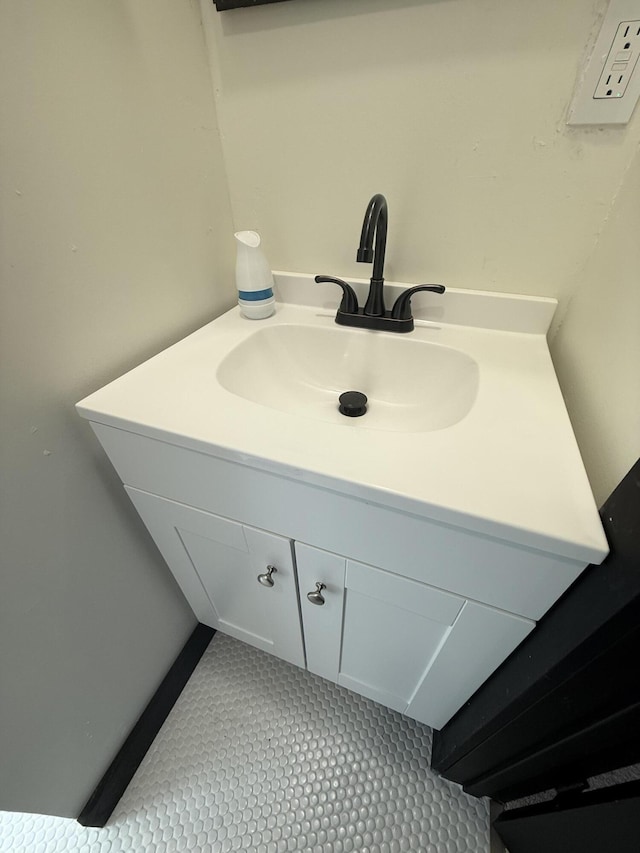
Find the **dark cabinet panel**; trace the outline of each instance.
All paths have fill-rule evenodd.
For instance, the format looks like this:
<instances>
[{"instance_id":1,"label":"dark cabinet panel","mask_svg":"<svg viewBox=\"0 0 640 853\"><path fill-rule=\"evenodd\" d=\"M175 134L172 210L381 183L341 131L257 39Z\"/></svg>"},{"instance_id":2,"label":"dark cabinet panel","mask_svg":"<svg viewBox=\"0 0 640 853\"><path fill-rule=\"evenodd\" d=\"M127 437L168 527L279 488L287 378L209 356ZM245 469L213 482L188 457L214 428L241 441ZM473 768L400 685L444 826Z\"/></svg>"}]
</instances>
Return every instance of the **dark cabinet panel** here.
<instances>
[{"instance_id":1,"label":"dark cabinet panel","mask_svg":"<svg viewBox=\"0 0 640 853\"><path fill-rule=\"evenodd\" d=\"M589 567L496 673L476 693L434 738L432 766L445 777L460 783L472 794L490 796L503 802L549 789L569 785L591 776L640 761L640 669L640 465L638 461L601 509L601 517L612 551L602 565Z\"/></svg>"}]
</instances>

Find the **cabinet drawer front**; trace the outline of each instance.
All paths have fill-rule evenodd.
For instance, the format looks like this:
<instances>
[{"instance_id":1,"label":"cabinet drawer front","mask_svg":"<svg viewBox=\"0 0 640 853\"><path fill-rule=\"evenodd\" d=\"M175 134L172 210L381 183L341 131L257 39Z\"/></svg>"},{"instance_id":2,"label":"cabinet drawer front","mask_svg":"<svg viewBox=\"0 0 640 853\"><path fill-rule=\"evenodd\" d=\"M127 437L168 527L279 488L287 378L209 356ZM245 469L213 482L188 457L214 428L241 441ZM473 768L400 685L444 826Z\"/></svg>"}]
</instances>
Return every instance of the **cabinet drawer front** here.
<instances>
[{"instance_id":1,"label":"cabinet drawer front","mask_svg":"<svg viewBox=\"0 0 640 853\"><path fill-rule=\"evenodd\" d=\"M352 561L347 561L346 586L348 590L381 600L386 603L445 625L451 625L455 619L464 603L464 599L434 588L376 568Z\"/></svg>"},{"instance_id":2,"label":"cabinet drawer front","mask_svg":"<svg viewBox=\"0 0 640 853\"><path fill-rule=\"evenodd\" d=\"M288 539L259 530L134 489L126 488L199 620L232 636L300 666L305 666L291 544ZM274 566L272 587L259 583L257 576L267 574L268 566Z\"/></svg>"}]
</instances>

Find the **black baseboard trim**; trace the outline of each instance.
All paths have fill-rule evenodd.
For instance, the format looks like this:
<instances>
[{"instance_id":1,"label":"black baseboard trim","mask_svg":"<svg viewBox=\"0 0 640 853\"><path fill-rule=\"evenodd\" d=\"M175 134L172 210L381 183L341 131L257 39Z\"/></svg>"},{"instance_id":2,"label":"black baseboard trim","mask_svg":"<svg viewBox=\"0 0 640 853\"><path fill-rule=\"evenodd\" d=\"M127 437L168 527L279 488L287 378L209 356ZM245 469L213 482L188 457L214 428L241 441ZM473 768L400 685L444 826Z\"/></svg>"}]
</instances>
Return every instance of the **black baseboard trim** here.
<instances>
[{"instance_id":1,"label":"black baseboard trim","mask_svg":"<svg viewBox=\"0 0 640 853\"><path fill-rule=\"evenodd\" d=\"M82 826L101 827L105 825L186 684L215 633L214 629L199 622L107 770L89 798L77 819Z\"/></svg>"}]
</instances>

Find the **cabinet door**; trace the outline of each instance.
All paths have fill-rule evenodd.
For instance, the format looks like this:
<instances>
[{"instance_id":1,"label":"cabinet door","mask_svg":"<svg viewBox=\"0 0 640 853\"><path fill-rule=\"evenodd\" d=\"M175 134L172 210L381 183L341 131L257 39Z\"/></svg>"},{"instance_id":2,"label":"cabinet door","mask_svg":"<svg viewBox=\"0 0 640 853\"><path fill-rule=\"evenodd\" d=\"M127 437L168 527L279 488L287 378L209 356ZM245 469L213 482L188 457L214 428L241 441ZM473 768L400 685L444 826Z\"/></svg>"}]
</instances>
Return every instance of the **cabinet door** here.
<instances>
[{"instance_id":1,"label":"cabinet door","mask_svg":"<svg viewBox=\"0 0 640 853\"><path fill-rule=\"evenodd\" d=\"M294 565L290 540L126 486L128 493L168 564L199 621L301 667L305 666ZM273 587L259 583L258 576L268 574L268 566L274 567L271 577Z\"/></svg>"},{"instance_id":2,"label":"cabinet door","mask_svg":"<svg viewBox=\"0 0 640 853\"><path fill-rule=\"evenodd\" d=\"M530 631L534 623L426 585L307 546L295 543L308 669L358 693L434 727L440 728ZM323 606L313 605L306 594L314 590L316 583L325 584Z\"/></svg>"},{"instance_id":3,"label":"cabinet door","mask_svg":"<svg viewBox=\"0 0 640 853\"><path fill-rule=\"evenodd\" d=\"M307 663L309 671L335 682L339 682L339 667L342 638L342 625L346 560L342 557L296 542L295 549ZM321 594L324 600L323 604L313 604L307 596L317 591L316 583L322 584Z\"/></svg>"}]
</instances>

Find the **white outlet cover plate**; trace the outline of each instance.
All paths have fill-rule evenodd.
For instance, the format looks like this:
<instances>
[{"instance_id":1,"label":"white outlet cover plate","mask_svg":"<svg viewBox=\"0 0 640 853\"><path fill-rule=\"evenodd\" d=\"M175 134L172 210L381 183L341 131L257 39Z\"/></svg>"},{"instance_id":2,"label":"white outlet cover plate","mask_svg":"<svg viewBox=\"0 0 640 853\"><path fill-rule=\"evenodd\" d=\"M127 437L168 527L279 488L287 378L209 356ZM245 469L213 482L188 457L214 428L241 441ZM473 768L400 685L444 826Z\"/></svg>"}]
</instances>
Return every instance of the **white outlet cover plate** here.
<instances>
[{"instance_id":1,"label":"white outlet cover plate","mask_svg":"<svg viewBox=\"0 0 640 853\"><path fill-rule=\"evenodd\" d=\"M619 125L628 123L640 94L640 63L636 65L634 72L622 97L607 99L594 97L595 92L620 23L624 21L633 21L640 20L640 0L611 0L600 31L591 54L588 58L568 114L567 125Z\"/></svg>"}]
</instances>

